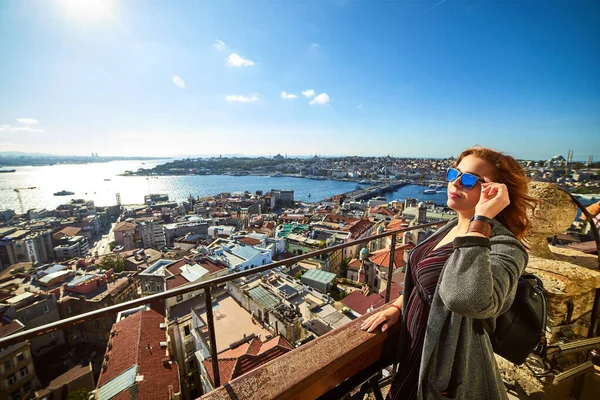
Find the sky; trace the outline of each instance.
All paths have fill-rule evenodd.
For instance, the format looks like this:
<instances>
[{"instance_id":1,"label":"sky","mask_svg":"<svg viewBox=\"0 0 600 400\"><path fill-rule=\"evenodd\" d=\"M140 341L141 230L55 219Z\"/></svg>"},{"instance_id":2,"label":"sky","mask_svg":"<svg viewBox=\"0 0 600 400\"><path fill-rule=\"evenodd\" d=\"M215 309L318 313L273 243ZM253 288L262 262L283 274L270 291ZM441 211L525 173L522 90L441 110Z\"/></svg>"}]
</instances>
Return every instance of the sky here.
<instances>
[{"instance_id":1,"label":"sky","mask_svg":"<svg viewBox=\"0 0 600 400\"><path fill-rule=\"evenodd\" d=\"M287 155L346 155L416 157L445 157L458 155L464 148L478 144L500 150L519 158L544 159L573 150L575 161L600 158L600 0L510 1L506 0L366 1L321 0L299 1L267 0L240 1L62 0L0 0L0 150L47 153L64 155L177 156L202 154Z\"/></svg>"}]
</instances>

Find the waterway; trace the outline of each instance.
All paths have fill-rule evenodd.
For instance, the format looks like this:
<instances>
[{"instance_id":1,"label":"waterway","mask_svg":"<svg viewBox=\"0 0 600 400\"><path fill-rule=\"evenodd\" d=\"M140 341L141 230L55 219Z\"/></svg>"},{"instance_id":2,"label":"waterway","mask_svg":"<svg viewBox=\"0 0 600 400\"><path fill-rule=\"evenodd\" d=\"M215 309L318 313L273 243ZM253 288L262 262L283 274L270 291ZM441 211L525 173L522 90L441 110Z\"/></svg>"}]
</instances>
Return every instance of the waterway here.
<instances>
[{"instance_id":1,"label":"waterway","mask_svg":"<svg viewBox=\"0 0 600 400\"><path fill-rule=\"evenodd\" d=\"M206 175L145 177L139 176L118 176L127 170L135 171L140 168L151 168L170 160L153 160L149 161L117 161L105 163L79 164L75 165L33 166L16 167L16 172L12 173L0 174L0 209L13 209L18 212L34 208L52 209L73 199L86 199L93 200L97 206L116 205L116 193L120 194L122 204L136 204L143 203L144 195L151 193L168 193L171 199L180 202L191 196L202 196L224 192L248 191L253 193L258 190L267 191L273 189L292 189L296 200L309 201L317 201L356 189L357 183L353 182L330 180L318 180L290 177ZM422 186L408 185L385 195L388 201L413 197L423 200L431 200L442 205L446 200L445 189L436 194L424 195ZM71 191L75 195L54 197L54 193L62 190ZM19 189L18 193L12 189Z\"/></svg>"}]
</instances>

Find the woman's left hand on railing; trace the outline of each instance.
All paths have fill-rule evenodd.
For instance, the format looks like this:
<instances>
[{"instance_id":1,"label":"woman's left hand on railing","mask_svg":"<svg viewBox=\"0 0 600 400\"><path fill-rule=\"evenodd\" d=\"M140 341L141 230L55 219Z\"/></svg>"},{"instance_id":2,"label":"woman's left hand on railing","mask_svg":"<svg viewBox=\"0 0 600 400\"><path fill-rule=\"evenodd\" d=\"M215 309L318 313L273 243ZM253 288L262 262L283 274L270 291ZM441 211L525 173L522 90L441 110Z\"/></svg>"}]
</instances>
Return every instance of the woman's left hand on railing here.
<instances>
[{"instance_id":1,"label":"woman's left hand on railing","mask_svg":"<svg viewBox=\"0 0 600 400\"><path fill-rule=\"evenodd\" d=\"M397 323L401 314L400 309L395 306L391 306L386 309L378 312L367 318L362 324L360 329L365 330L370 333L374 331L377 327L381 325L381 331L384 332L388 329L393 325Z\"/></svg>"}]
</instances>

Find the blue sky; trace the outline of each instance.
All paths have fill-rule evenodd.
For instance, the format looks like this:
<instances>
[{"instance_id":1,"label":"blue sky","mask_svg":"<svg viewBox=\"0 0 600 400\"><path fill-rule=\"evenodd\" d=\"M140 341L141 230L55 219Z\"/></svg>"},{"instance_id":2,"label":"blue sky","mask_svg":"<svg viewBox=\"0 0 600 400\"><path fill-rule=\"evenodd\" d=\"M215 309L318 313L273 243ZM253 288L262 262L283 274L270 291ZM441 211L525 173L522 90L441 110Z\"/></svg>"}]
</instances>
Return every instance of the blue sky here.
<instances>
[{"instance_id":1,"label":"blue sky","mask_svg":"<svg viewBox=\"0 0 600 400\"><path fill-rule=\"evenodd\" d=\"M0 8L0 150L72 154L172 156L201 154L380 155L435 157L456 156L463 148L476 144L492 147L522 158L542 159L574 150L574 159L600 158L600 2L596 0L514 1L447 0L443 1L285 1L281 0L213 1L88 0L89 8L81 7L86 0L2 0Z\"/></svg>"}]
</instances>

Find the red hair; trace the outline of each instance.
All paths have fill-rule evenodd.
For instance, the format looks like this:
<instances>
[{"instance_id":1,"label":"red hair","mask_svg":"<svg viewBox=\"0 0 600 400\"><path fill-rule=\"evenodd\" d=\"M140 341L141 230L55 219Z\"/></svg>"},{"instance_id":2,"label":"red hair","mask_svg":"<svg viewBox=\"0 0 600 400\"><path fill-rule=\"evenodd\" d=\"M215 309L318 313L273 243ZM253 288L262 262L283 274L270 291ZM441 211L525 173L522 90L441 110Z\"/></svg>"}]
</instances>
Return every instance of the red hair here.
<instances>
[{"instance_id":1,"label":"red hair","mask_svg":"<svg viewBox=\"0 0 600 400\"><path fill-rule=\"evenodd\" d=\"M482 159L489 163L494 169L494 181L505 184L509 194L510 204L499 213L495 218L514 234L521 242L525 239L531 228L531 222L527 213L528 209L534 210L541 201L528 194L528 178L522 166L512 157L488 148L478 146L467 149L460 154L454 164L456 167L465 156L472 155Z\"/></svg>"}]
</instances>

